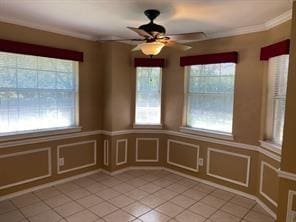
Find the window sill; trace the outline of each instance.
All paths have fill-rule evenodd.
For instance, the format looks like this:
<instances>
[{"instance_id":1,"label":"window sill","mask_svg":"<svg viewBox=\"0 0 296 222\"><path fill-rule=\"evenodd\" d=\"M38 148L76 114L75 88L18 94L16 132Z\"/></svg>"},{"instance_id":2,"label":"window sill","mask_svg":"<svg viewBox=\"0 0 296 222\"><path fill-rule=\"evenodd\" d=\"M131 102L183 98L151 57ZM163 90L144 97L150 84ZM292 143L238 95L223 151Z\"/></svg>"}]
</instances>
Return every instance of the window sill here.
<instances>
[{"instance_id":1,"label":"window sill","mask_svg":"<svg viewBox=\"0 0 296 222\"><path fill-rule=\"evenodd\" d=\"M161 124L134 124L133 127L135 129L162 129L163 127L163 125Z\"/></svg>"},{"instance_id":2,"label":"window sill","mask_svg":"<svg viewBox=\"0 0 296 222\"><path fill-rule=\"evenodd\" d=\"M274 143L271 141L264 140L266 141L260 140L259 143L260 141L260 146L264 148L269 150L278 154L282 154L281 153L282 146L279 145Z\"/></svg>"},{"instance_id":3,"label":"window sill","mask_svg":"<svg viewBox=\"0 0 296 222\"><path fill-rule=\"evenodd\" d=\"M208 137L220 139L227 140L234 140L233 135L234 134L220 132L207 130L193 128L185 127L180 127L180 132L193 134L196 135Z\"/></svg>"},{"instance_id":4,"label":"window sill","mask_svg":"<svg viewBox=\"0 0 296 222\"><path fill-rule=\"evenodd\" d=\"M71 133L80 132L82 128L83 127L78 126L76 127L72 127L54 128L48 129L32 130L16 132L1 134L0 135L0 142L4 142L13 140L17 140L33 138L38 137L51 136L55 135Z\"/></svg>"}]
</instances>

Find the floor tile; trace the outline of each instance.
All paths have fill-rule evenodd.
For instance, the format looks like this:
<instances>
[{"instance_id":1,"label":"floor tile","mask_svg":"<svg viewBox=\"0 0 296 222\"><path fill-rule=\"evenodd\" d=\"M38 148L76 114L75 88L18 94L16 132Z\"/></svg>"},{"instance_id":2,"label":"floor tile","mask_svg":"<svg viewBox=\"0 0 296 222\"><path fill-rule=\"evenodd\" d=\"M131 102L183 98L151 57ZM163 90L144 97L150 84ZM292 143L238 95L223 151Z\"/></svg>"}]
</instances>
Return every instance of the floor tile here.
<instances>
[{"instance_id":1,"label":"floor tile","mask_svg":"<svg viewBox=\"0 0 296 222\"><path fill-rule=\"evenodd\" d=\"M88 209L100 217L102 217L108 214L117 210L118 208L114 206L109 203L105 202L101 203L90 208Z\"/></svg>"},{"instance_id":2,"label":"floor tile","mask_svg":"<svg viewBox=\"0 0 296 222\"><path fill-rule=\"evenodd\" d=\"M134 188L134 187L126 183L122 183L120 184L119 184L113 187L113 189L117 191L118 192L122 193L126 193L131 191L136 188Z\"/></svg>"},{"instance_id":3,"label":"floor tile","mask_svg":"<svg viewBox=\"0 0 296 222\"><path fill-rule=\"evenodd\" d=\"M104 201L104 200L95 195L92 195L85 197L77 200L77 202L81 205L86 208L88 208L92 206L96 205Z\"/></svg>"},{"instance_id":4,"label":"floor tile","mask_svg":"<svg viewBox=\"0 0 296 222\"><path fill-rule=\"evenodd\" d=\"M186 196L182 195L179 195L170 200L170 202L172 202L184 208L186 208L194 204L196 201Z\"/></svg>"},{"instance_id":5,"label":"floor tile","mask_svg":"<svg viewBox=\"0 0 296 222\"><path fill-rule=\"evenodd\" d=\"M0 214L4 214L5 213L16 209L16 208L12 203L11 201L7 200L5 201L0 202Z\"/></svg>"},{"instance_id":6,"label":"floor tile","mask_svg":"<svg viewBox=\"0 0 296 222\"><path fill-rule=\"evenodd\" d=\"M53 197L57 196L61 194L59 190L58 190L54 187L50 187L48 188L47 188L40 190L34 192L40 199L45 200L50 198Z\"/></svg>"},{"instance_id":7,"label":"floor tile","mask_svg":"<svg viewBox=\"0 0 296 222\"><path fill-rule=\"evenodd\" d=\"M211 193L211 195L216 197L220 199L228 201L229 200L235 196L233 193L218 189L216 190L215 191Z\"/></svg>"},{"instance_id":8,"label":"floor tile","mask_svg":"<svg viewBox=\"0 0 296 222\"><path fill-rule=\"evenodd\" d=\"M189 189L188 188L188 187L185 186L181 184L175 183L177 184L172 184L167 187L167 189L171 190L178 193L181 193Z\"/></svg>"},{"instance_id":9,"label":"floor tile","mask_svg":"<svg viewBox=\"0 0 296 222\"><path fill-rule=\"evenodd\" d=\"M264 214L261 214L254 211L251 211L243 218L249 222L274 222L274 219L271 217Z\"/></svg>"},{"instance_id":10,"label":"floor tile","mask_svg":"<svg viewBox=\"0 0 296 222\"><path fill-rule=\"evenodd\" d=\"M228 203L224 205L221 209L222 210L233 215L241 218L242 217L246 215L246 214L249 210L249 209L242 207L236 204L230 203Z\"/></svg>"},{"instance_id":11,"label":"floor tile","mask_svg":"<svg viewBox=\"0 0 296 222\"><path fill-rule=\"evenodd\" d=\"M175 192L168 189L162 189L157 191L153 194L155 195L162 199L168 200L173 198L174 197L178 195L179 194Z\"/></svg>"},{"instance_id":12,"label":"floor tile","mask_svg":"<svg viewBox=\"0 0 296 222\"><path fill-rule=\"evenodd\" d=\"M27 217L31 217L41 213L45 211L47 211L51 209L43 202L39 202L31 205L29 205L23 208L20 208L20 210L26 218Z\"/></svg>"},{"instance_id":13,"label":"floor tile","mask_svg":"<svg viewBox=\"0 0 296 222\"><path fill-rule=\"evenodd\" d=\"M52 210L51 210L44 212L35 216L29 218L30 222L56 222L61 220L62 218L62 217Z\"/></svg>"},{"instance_id":14,"label":"floor tile","mask_svg":"<svg viewBox=\"0 0 296 222\"><path fill-rule=\"evenodd\" d=\"M81 189L79 189L69 192L66 193L67 196L74 200L80 199L84 197L89 196L91 193L85 189L79 188Z\"/></svg>"},{"instance_id":15,"label":"floor tile","mask_svg":"<svg viewBox=\"0 0 296 222\"><path fill-rule=\"evenodd\" d=\"M139 200L145 197L145 196L149 195L148 193L142 190L138 189L135 189L131 191L127 193L126 192L126 196L127 196L133 199L138 200Z\"/></svg>"},{"instance_id":16,"label":"floor tile","mask_svg":"<svg viewBox=\"0 0 296 222\"><path fill-rule=\"evenodd\" d=\"M217 211L215 214L210 217L211 220L215 222L239 222L240 220L241 219L225 212L221 211Z\"/></svg>"},{"instance_id":17,"label":"floor tile","mask_svg":"<svg viewBox=\"0 0 296 222\"><path fill-rule=\"evenodd\" d=\"M61 216L66 217L67 217L73 214L83 210L83 207L82 207L78 204L75 202L70 202L68 203L67 203L61 206L60 206L53 209L61 215Z\"/></svg>"},{"instance_id":18,"label":"floor tile","mask_svg":"<svg viewBox=\"0 0 296 222\"><path fill-rule=\"evenodd\" d=\"M222 200L210 195L207 196L201 200L201 202L206 204L215 208L219 208L224 204L225 204L226 201Z\"/></svg>"},{"instance_id":19,"label":"floor tile","mask_svg":"<svg viewBox=\"0 0 296 222\"><path fill-rule=\"evenodd\" d=\"M139 201L141 202L145 205L146 205L151 208L153 208L157 207L157 206L162 204L163 203L167 201L161 199L158 197L154 195L150 195L146 197L145 197Z\"/></svg>"},{"instance_id":20,"label":"floor tile","mask_svg":"<svg viewBox=\"0 0 296 222\"><path fill-rule=\"evenodd\" d=\"M138 188L148 193L153 193L161 189L161 187L156 185L152 183L147 183L149 184L146 184Z\"/></svg>"},{"instance_id":21,"label":"floor tile","mask_svg":"<svg viewBox=\"0 0 296 222\"><path fill-rule=\"evenodd\" d=\"M209 217L214 213L218 210L217 209L201 202L199 202L195 204L189 208L189 210L200 215L204 217Z\"/></svg>"},{"instance_id":22,"label":"floor tile","mask_svg":"<svg viewBox=\"0 0 296 222\"><path fill-rule=\"evenodd\" d=\"M240 196L236 196L229 201L235 204L237 204L241 206L249 209L253 207L254 205L255 207L256 202L257 201L253 200Z\"/></svg>"},{"instance_id":23,"label":"floor tile","mask_svg":"<svg viewBox=\"0 0 296 222\"><path fill-rule=\"evenodd\" d=\"M109 200L109 202L116 206L116 207L121 208L126 206L134 202L134 200L124 195L119 195L121 196L118 196Z\"/></svg>"},{"instance_id":24,"label":"floor tile","mask_svg":"<svg viewBox=\"0 0 296 222\"><path fill-rule=\"evenodd\" d=\"M42 201L39 198L32 193L27 193L29 194L25 194L11 199L14 204L15 205L20 208L23 207L24 207L31 204L36 203Z\"/></svg>"},{"instance_id":25,"label":"floor tile","mask_svg":"<svg viewBox=\"0 0 296 222\"><path fill-rule=\"evenodd\" d=\"M198 201L205 197L207 194L204 193L193 189L190 189L188 190L183 193L182 194L197 201Z\"/></svg>"},{"instance_id":26,"label":"floor tile","mask_svg":"<svg viewBox=\"0 0 296 222\"><path fill-rule=\"evenodd\" d=\"M196 189L197 190L205 193L208 194L214 191L215 189L217 189L212 186L206 184L200 183L197 184L197 185L192 188L192 189Z\"/></svg>"},{"instance_id":27,"label":"floor tile","mask_svg":"<svg viewBox=\"0 0 296 222\"><path fill-rule=\"evenodd\" d=\"M177 216L176 216L175 220L179 222L202 222L206 220L207 219L203 217L192 212L188 210L187 210L183 212Z\"/></svg>"},{"instance_id":28,"label":"floor tile","mask_svg":"<svg viewBox=\"0 0 296 222\"><path fill-rule=\"evenodd\" d=\"M165 222L169 220L170 219L169 217L165 215L160 213L160 212L153 210L149 212L140 217L139 219L143 221L144 222Z\"/></svg>"},{"instance_id":29,"label":"floor tile","mask_svg":"<svg viewBox=\"0 0 296 222\"><path fill-rule=\"evenodd\" d=\"M127 181L125 182L134 187L139 187L144 185L148 183L148 182L143 179L138 178L134 179L133 179L129 181Z\"/></svg>"},{"instance_id":30,"label":"floor tile","mask_svg":"<svg viewBox=\"0 0 296 222\"><path fill-rule=\"evenodd\" d=\"M112 189L107 189L96 193L96 195L102 198L103 199L108 200L117 196L121 195L122 194Z\"/></svg>"},{"instance_id":31,"label":"floor tile","mask_svg":"<svg viewBox=\"0 0 296 222\"><path fill-rule=\"evenodd\" d=\"M265 212L265 208L264 210L259 204L256 204L254 208L252 208L252 211L254 211L258 213L264 214L268 216L270 216L266 210Z\"/></svg>"},{"instance_id":32,"label":"floor tile","mask_svg":"<svg viewBox=\"0 0 296 222\"><path fill-rule=\"evenodd\" d=\"M146 213L152 209L147 206L139 202L136 202L123 208L123 210L136 217L138 217Z\"/></svg>"},{"instance_id":33,"label":"floor tile","mask_svg":"<svg viewBox=\"0 0 296 222\"><path fill-rule=\"evenodd\" d=\"M108 189L108 187L102 184L98 183L93 183L95 184L91 184L90 186L85 187L85 189L92 193L96 193L102 190L107 189Z\"/></svg>"},{"instance_id":34,"label":"floor tile","mask_svg":"<svg viewBox=\"0 0 296 222\"><path fill-rule=\"evenodd\" d=\"M66 182L68 183L63 183L56 186L55 187L62 192L70 192L80 188L79 186L72 182Z\"/></svg>"},{"instance_id":35,"label":"floor tile","mask_svg":"<svg viewBox=\"0 0 296 222\"><path fill-rule=\"evenodd\" d=\"M70 222L93 222L97 220L98 219L99 219L96 215L88 210L86 210L76 213L69 217L67 217L67 221Z\"/></svg>"},{"instance_id":36,"label":"floor tile","mask_svg":"<svg viewBox=\"0 0 296 222\"><path fill-rule=\"evenodd\" d=\"M72 201L71 199L63 194L56 196L46 200L45 201L46 204L53 208L64 204Z\"/></svg>"},{"instance_id":37,"label":"floor tile","mask_svg":"<svg viewBox=\"0 0 296 222\"><path fill-rule=\"evenodd\" d=\"M156 210L168 216L173 217L180 213L185 209L173 203L169 202L167 202L160 206L155 209Z\"/></svg>"},{"instance_id":38,"label":"floor tile","mask_svg":"<svg viewBox=\"0 0 296 222\"><path fill-rule=\"evenodd\" d=\"M7 222L18 222L26 218L19 212L21 211L15 210L13 211L11 211L0 215L0 221Z\"/></svg>"},{"instance_id":39,"label":"floor tile","mask_svg":"<svg viewBox=\"0 0 296 222\"><path fill-rule=\"evenodd\" d=\"M126 212L121 210L118 210L104 217L104 221L105 220L108 222L127 222L132 221L136 218Z\"/></svg>"},{"instance_id":40,"label":"floor tile","mask_svg":"<svg viewBox=\"0 0 296 222\"><path fill-rule=\"evenodd\" d=\"M84 188L87 187L91 186L91 185L96 183L96 181L89 178L83 177L85 178L80 178L76 180L73 181L73 183L77 184L79 186Z\"/></svg>"}]
</instances>

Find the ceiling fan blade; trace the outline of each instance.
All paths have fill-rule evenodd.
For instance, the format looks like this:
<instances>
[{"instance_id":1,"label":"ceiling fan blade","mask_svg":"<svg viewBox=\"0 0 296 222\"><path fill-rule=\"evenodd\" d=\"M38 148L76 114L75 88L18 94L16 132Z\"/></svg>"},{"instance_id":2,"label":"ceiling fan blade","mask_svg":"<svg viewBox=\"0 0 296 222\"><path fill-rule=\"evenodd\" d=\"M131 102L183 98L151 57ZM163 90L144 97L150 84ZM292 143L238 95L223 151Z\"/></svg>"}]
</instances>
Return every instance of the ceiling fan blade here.
<instances>
[{"instance_id":1,"label":"ceiling fan blade","mask_svg":"<svg viewBox=\"0 0 296 222\"><path fill-rule=\"evenodd\" d=\"M166 46L174 48L180 50L185 51L191 49L192 47L190 46L178 43L177 42L172 40L167 40L169 41L163 41L163 42L165 45Z\"/></svg>"},{"instance_id":2,"label":"ceiling fan blade","mask_svg":"<svg viewBox=\"0 0 296 222\"><path fill-rule=\"evenodd\" d=\"M153 38L153 36L144 30L142 29L131 27L126 27L129 29L135 32L139 35L146 38L151 39Z\"/></svg>"},{"instance_id":3,"label":"ceiling fan blade","mask_svg":"<svg viewBox=\"0 0 296 222\"><path fill-rule=\"evenodd\" d=\"M169 39L176 40L197 40L202 39L206 37L206 34L202 32L192 32L194 33L190 33L178 34L169 35L167 36L171 38Z\"/></svg>"},{"instance_id":4,"label":"ceiling fan blade","mask_svg":"<svg viewBox=\"0 0 296 222\"><path fill-rule=\"evenodd\" d=\"M145 39L101 39L97 41L106 42L112 42L127 41L145 41Z\"/></svg>"}]
</instances>

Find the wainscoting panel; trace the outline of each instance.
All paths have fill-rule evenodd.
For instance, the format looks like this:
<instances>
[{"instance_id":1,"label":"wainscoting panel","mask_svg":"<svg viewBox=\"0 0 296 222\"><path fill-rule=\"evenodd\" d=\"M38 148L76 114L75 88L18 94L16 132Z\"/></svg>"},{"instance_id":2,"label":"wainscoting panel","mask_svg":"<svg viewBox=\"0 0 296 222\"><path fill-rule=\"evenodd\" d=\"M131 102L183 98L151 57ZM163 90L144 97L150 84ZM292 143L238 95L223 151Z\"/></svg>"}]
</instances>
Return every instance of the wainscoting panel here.
<instances>
[{"instance_id":1,"label":"wainscoting panel","mask_svg":"<svg viewBox=\"0 0 296 222\"><path fill-rule=\"evenodd\" d=\"M43 148L14 153L2 155L0 157L0 190L22 184L27 183L49 177L52 175L51 156L51 148L50 147L46 148Z\"/></svg>"},{"instance_id":2,"label":"wainscoting panel","mask_svg":"<svg viewBox=\"0 0 296 222\"><path fill-rule=\"evenodd\" d=\"M127 154L128 150L127 152L128 140L126 139L119 139L117 140L116 141L116 164L117 166L122 165L127 163Z\"/></svg>"},{"instance_id":3,"label":"wainscoting panel","mask_svg":"<svg viewBox=\"0 0 296 222\"><path fill-rule=\"evenodd\" d=\"M226 151L218 149L208 148L207 155L207 175L229 182L243 186L248 187L249 183L250 171L250 162L251 158L250 156Z\"/></svg>"},{"instance_id":4,"label":"wainscoting panel","mask_svg":"<svg viewBox=\"0 0 296 222\"><path fill-rule=\"evenodd\" d=\"M109 140L104 140L104 157L103 164L106 166L110 165L109 164Z\"/></svg>"},{"instance_id":5,"label":"wainscoting panel","mask_svg":"<svg viewBox=\"0 0 296 222\"><path fill-rule=\"evenodd\" d=\"M279 182L278 175L278 169L275 167L264 161L261 161L260 174L260 182L259 193L264 197L271 203L276 207L277 207L278 195Z\"/></svg>"},{"instance_id":6,"label":"wainscoting panel","mask_svg":"<svg viewBox=\"0 0 296 222\"><path fill-rule=\"evenodd\" d=\"M136 138L136 162L158 162L159 160L159 139L157 138Z\"/></svg>"},{"instance_id":7,"label":"wainscoting panel","mask_svg":"<svg viewBox=\"0 0 296 222\"><path fill-rule=\"evenodd\" d=\"M181 168L195 172L198 172L199 168L198 164L199 154L199 146L194 144L187 143L175 140L169 139L168 138L167 147L167 163Z\"/></svg>"},{"instance_id":8,"label":"wainscoting panel","mask_svg":"<svg viewBox=\"0 0 296 222\"><path fill-rule=\"evenodd\" d=\"M61 174L88 167L93 166L97 164L97 148L96 141L94 140L87 140L89 141L85 141L68 144L61 145L57 146L57 174ZM64 164L62 164L61 158L65 159L63 160Z\"/></svg>"}]
</instances>

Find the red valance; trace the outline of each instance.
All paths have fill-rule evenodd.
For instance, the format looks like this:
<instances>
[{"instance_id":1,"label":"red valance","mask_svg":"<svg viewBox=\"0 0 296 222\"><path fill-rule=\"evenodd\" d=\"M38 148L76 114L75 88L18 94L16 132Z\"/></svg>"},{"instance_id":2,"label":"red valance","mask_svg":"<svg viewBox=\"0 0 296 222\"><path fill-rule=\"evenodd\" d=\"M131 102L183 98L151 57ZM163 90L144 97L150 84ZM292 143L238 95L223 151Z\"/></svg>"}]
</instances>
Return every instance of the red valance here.
<instances>
[{"instance_id":1,"label":"red valance","mask_svg":"<svg viewBox=\"0 0 296 222\"><path fill-rule=\"evenodd\" d=\"M164 67L165 65L165 61L164 59L156 58L135 58L134 61L134 66L137 67Z\"/></svg>"},{"instance_id":2,"label":"red valance","mask_svg":"<svg viewBox=\"0 0 296 222\"><path fill-rule=\"evenodd\" d=\"M290 44L290 40L289 39L282 41L262 48L261 47L260 60L268 60L268 59L273 57L282 55L287 54L289 54Z\"/></svg>"},{"instance_id":3,"label":"red valance","mask_svg":"<svg viewBox=\"0 0 296 222\"><path fill-rule=\"evenodd\" d=\"M26 43L7 40L0 39L0 51L30 55L46 57L70 60L83 62L83 53L81 52L64 49L50 47Z\"/></svg>"},{"instance_id":4,"label":"red valance","mask_svg":"<svg viewBox=\"0 0 296 222\"><path fill-rule=\"evenodd\" d=\"M238 61L238 52L225 52L227 53L208 54L203 55L189 56L181 57L180 60L180 66L200 65L205 64L225 63L237 63Z\"/></svg>"}]
</instances>

